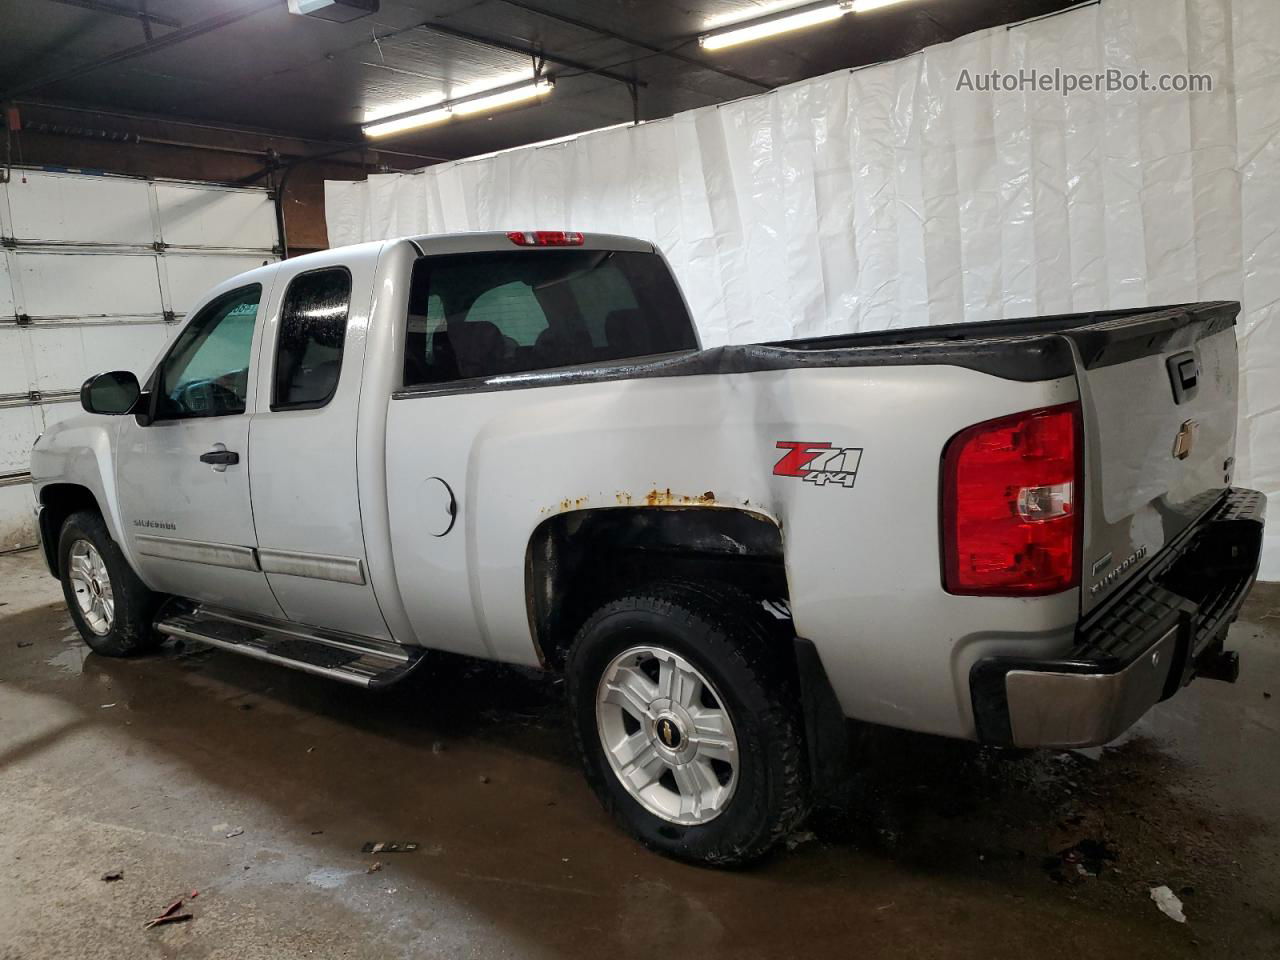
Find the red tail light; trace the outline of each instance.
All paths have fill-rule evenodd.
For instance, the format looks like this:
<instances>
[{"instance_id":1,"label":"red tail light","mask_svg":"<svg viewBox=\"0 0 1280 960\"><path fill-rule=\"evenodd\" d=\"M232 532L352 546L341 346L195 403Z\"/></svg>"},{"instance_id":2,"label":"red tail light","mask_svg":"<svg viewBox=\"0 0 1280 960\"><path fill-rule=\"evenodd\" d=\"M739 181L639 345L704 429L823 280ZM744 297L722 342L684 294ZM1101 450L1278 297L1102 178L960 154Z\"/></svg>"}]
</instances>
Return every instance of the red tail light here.
<instances>
[{"instance_id":1,"label":"red tail light","mask_svg":"<svg viewBox=\"0 0 1280 960\"><path fill-rule=\"evenodd\" d=\"M581 246L584 242L584 235L580 232L550 231L512 231L507 233L508 238L517 245L524 246Z\"/></svg>"},{"instance_id":2,"label":"red tail light","mask_svg":"<svg viewBox=\"0 0 1280 960\"><path fill-rule=\"evenodd\" d=\"M943 456L942 520L945 588L949 593L1007 596L1043 595L1069 589L1079 585L1082 538L1080 407L1075 403L1030 411L978 424L957 434L949 441Z\"/></svg>"}]
</instances>

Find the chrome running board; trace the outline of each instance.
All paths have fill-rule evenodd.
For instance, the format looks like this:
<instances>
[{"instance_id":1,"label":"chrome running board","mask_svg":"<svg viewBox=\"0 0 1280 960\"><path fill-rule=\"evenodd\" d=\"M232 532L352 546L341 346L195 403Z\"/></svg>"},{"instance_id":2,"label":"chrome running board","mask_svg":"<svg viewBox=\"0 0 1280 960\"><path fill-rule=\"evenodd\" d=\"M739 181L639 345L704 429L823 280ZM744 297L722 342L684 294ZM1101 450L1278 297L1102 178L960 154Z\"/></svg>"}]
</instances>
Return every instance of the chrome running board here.
<instances>
[{"instance_id":1,"label":"chrome running board","mask_svg":"<svg viewBox=\"0 0 1280 960\"><path fill-rule=\"evenodd\" d=\"M425 651L377 639L362 637L239 613L205 604L179 611L168 605L155 624L155 629L162 634L198 642L316 675L367 688L384 686L402 678L417 665Z\"/></svg>"}]
</instances>

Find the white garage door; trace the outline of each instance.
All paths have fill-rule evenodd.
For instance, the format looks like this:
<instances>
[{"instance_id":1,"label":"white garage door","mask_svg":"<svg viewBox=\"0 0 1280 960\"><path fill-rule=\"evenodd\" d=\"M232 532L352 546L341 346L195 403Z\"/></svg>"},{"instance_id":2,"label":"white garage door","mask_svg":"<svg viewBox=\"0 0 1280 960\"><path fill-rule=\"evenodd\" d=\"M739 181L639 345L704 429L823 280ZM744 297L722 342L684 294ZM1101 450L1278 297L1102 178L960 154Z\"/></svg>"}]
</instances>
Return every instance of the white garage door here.
<instances>
[{"instance_id":1,"label":"white garage door","mask_svg":"<svg viewBox=\"0 0 1280 960\"><path fill-rule=\"evenodd\" d=\"M35 439L48 425L79 412L79 385L92 373L121 368L142 375L190 308L209 287L237 273L277 259L274 207L266 190L14 168L9 183L0 183L0 450L0 551L34 544L28 455Z\"/></svg>"}]
</instances>

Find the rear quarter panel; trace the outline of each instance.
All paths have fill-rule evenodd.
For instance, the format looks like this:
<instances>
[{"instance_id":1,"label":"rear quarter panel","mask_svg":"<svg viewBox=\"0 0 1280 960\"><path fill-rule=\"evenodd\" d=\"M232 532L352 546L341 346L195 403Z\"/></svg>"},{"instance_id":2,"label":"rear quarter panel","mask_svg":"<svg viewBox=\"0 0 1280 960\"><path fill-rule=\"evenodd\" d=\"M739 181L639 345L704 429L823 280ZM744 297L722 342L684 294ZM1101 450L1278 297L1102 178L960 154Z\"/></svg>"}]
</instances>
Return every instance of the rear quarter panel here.
<instances>
[{"instance_id":1,"label":"rear quarter panel","mask_svg":"<svg viewBox=\"0 0 1280 960\"><path fill-rule=\"evenodd\" d=\"M967 672L975 659L995 653L1055 654L1068 647L1079 607L1078 590L1044 598L1014 599L949 596L941 587L938 516L940 455L948 438L967 425L1011 412L1078 399L1074 379L1019 384L954 366L899 366L774 371L435 394L391 399L387 416L386 455L391 544L400 593L420 641L430 646L517 663L537 664L525 598L525 550L535 526L558 511L680 504L699 509L746 509L772 518L782 530L792 611L797 632L815 642L847 716L954 736L973 736ZM817 484L772 473L787 440L862 449L855 485ZM441 476L454 489L459 509L456 525L445 537L433 536L423 511L425 482Z\"/></svg>"}]
</instances>

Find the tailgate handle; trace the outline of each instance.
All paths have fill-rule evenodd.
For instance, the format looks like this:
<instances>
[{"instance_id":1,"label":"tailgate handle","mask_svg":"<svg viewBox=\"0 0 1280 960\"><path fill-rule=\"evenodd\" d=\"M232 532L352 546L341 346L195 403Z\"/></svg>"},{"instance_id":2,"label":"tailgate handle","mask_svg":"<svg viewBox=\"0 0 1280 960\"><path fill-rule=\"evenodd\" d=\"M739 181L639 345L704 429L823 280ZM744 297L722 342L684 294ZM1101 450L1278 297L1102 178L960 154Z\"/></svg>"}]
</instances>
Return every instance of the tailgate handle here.
<instances>
[{"instance_id":1,"label":"tailgate handle","mask_svg":"<svg viewBox=\"0 0 1280 960\"><path fill-rule=\"evenodd\" d=\"M1168 358L1167 367L1176 404L1180 404L1193 398L1198 388L1199 364L1193 351L1186 351Z\"/></svg>"}]
</instances>

